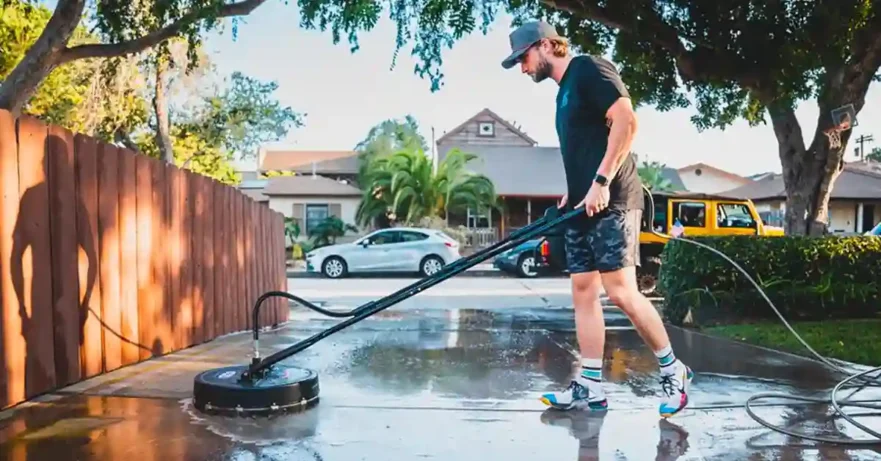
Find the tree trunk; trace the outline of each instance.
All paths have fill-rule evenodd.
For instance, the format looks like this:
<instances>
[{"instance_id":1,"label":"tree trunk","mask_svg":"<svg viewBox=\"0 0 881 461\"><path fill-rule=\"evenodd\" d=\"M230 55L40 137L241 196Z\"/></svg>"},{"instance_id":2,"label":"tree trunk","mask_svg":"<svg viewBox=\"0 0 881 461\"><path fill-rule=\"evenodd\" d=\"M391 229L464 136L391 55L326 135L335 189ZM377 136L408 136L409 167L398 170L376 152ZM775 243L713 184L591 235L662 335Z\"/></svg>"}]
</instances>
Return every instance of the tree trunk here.
<instances>
[{"instance_id":1,"label":"tree trunk","mask_svg":"<svg viewBox=\"0 0 881 461\"><path fill-rule=\"evenodd\" d=\"M828 224L828 202L834 182L841 170L843 154L847 139L847 133L842 133L842 146L831 149L828 138L822 131L832 125L828 109L821 103L820 118L810 147L805 146L800 125L791 109L771 109L771 117L777 139L786 194L786 208L784 228L787 235L807 235L814 236L826 234Z\"/></svg>"},{"instance_id":2,"label":"tree trunk","mask_svg":"<svg viewBox=\"0 0 881 461\"><path fill-rule=\"evenodd\" d=\"M153 104L157 120L157 125L156 142L162 159L169 163L174 164L174 156L172 143L170 135L170 127L167 96L165 89L165 76L166 64L163 59L159 59L156 66L156 77L155 92Z\"/></svg>"},{"instance_id":3,"label":"tree trunk","mask_svg":"<svg viewBox=\"0 0 881 461\"><path fill-rule=\"evenodd\" d=\"M0 109L6 109L16 116L20 115L21 111L45 79L59 63L61 55L81 19L85 5L85 0L59 0L52 16L38 39L29 49L22 60L15 67L0 87Z\"/></svg>"}]
</instances>

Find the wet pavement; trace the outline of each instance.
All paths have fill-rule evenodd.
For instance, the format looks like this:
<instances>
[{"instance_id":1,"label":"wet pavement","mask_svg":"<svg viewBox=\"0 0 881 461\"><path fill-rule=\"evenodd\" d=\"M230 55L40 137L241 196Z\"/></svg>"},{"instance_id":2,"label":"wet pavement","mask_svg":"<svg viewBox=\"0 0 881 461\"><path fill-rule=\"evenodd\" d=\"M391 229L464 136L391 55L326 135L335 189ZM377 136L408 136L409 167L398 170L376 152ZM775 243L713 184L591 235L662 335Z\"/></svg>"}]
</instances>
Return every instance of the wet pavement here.
<instances>
[{"instance_id":1,"label":"wet pavement","mask_svg":"<svg viewBox=\"0 0 881 461\"><path fill-rule=\"evenodd\" d=\"M657 416L657 361L617 309L606 309L608 327L604 377L611 410L605 414L547 411L537 398L540 393L566 385L577 368L572 309L537 304L533 307L474 309L438 307L390 309L330 337L285 362L319 371L322 401L306 413L263 419L208 417L190 408L192 376L205 369L248 362L251 344L247 334L231 335L180 353L125 368L73 386L35 402L0 414L0 459L17 461L50 460L397 460L430 459L453 460L509 459L574 460L881 460L881 448L855 450L796 439L765 429L747 416L742 403L757 392L786 392L823 398L839 379L815 362L673 328L670 333L677 355L695 369L690 408L667 422ZM767 405L756 410L760 416L775 424L795 424L794 429L860 438L865 435L842 421L827 422L828 407ZM261 335L261 350L265 356L336 322L298 309L287 327ZM864 423L881 429L881 420L862 419Z\"/></svg>"}]
</instances>

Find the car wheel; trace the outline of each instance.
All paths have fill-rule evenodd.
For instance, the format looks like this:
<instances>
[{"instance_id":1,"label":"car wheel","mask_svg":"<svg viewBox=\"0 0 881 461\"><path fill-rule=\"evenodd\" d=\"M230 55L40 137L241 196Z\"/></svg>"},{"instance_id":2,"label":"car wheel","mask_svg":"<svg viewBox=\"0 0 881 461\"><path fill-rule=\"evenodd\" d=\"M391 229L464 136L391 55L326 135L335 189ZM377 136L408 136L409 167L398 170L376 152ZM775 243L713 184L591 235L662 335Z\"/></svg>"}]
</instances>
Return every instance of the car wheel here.
<instances>
[{"instance_id":1,"label":"car wheel","mask_svg":"<svg viewBox=\"0 0 881 461\"><path fill-rule=\"evenodd\" d=\"M534 256L523 255L518 259L517 269L517 273L520 277L527 278L532 278L537 277L538 273L535 269L535 261Z\"/></svg>"},{"instance_id":2,"label":"car wheel","mask_svg":"<svg viewBox=\"0 0 881 461\"><path fill-rule=\"evenodd\" d=\"M322 272L325 277L336 279L344 277L347 273L347 266L345 262L341 257L333 256L326 259L322 267Z\"/></svg>"},{"instance_id":3,"label":"car wheel","mask_svg":"<svg viewBox=\"0 0 881 461\"><path fill-rule=\"evenodd\" d=\"M656 257L645 257L637 272L637 281L640 292L645 295L655 294L657 289L659 270L660 272L660 258Z\"/></svg>"},{"instance_id":4,"label":"car wheel","mask_svg":"<svg viewBox=\"0 0 881 461\"><path fill-rule=\"evenodd\" d=\"M429 256L424 258L420 265L420 273L426 277L431 276L442 270L444 266L444 262L440 257L436 256Z\"/></svg>"}]
</instances>

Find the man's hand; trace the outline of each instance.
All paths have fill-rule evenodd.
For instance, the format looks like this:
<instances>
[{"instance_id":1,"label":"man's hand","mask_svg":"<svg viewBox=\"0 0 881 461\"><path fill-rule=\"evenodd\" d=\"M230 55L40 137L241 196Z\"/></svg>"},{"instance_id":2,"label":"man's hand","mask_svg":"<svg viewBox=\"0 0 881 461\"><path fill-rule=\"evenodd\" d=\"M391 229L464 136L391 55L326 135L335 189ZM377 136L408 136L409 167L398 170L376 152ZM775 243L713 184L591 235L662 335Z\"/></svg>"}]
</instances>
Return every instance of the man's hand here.
<instances>
[{"instance_id":1,"label":"man's hand","mask_svg":"<svg viewBox=\"0 0 881 461\"><path fill-rule=\"evenodd\" d=\"M608 205L609 197L610 196L609 187L600 185L596 182L593 182L586 196L576 207L583 205L588 216L592 216L597 213L605 209Z\"/></svg>"},{"instance_id":2,"label":"man's hand","mask_svg":"<svg viewBox=\"0 0 881 461\"><path fill-rule=\"evenodd\" d=\"M565 193L558 205L558 209L563 208L566 204L568 200L568 193Z\"/></svg>"}]
</instances>

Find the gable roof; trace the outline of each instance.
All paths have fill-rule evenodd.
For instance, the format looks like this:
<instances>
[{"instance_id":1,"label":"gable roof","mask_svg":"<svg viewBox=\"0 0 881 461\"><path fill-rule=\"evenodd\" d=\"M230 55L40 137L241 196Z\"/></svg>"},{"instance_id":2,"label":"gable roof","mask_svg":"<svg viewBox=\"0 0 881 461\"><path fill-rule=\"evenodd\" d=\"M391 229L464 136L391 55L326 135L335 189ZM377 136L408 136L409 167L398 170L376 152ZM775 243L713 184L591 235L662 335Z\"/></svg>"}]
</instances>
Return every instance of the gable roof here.
<instances>
[{"instance_id":1,"label":"gable roof","mask_svg":"<svg viewBox=\"0 0 881 461\"><path fill-rule=\"evenodd\" d=\"M327 161L356 156L358 152L354 151L317 150L313 151L303 150L266 150L262 155L262 160L260 161L259 170L263 171L276 170L286 170L307 169L311 172L312 163L321 163Z\"/></svg>"},{"instance_id":2,"label":"gable roof","mask_svg":"<svg viewBox=\"0 0 881 461\"><path fill-rule=\"evenodd\" d=\"M664 166L661 172L661 176L666 179L671 183L671 187L675 190L686 190L686 188L677 169L670 167Z\"/></svg>"},{"instance_id":3,"label":"gable roof","mask_svg":"<svg viewBox=\"0 0 881 461\"><path fill-rule=\"evenodd\" d=\"M500 117L500 116L488 108L485 108L462 123L444 134L436 140L436 144L440 144L446 140L451 136L462 131L467 125L473 122L478 118L482 116L488 116L503 125L509 130L527 142L534 146L538 145L538 142L509 122Z\"/></svg>"},{"instance_id":4,"label":"gable roof","mask_svg":"<svg viewBox=\"0 0 881 461\"><path fill-rule=\"evenodd\" d=\"M295 176L281 176L270 178L266 187L261 191L263 195L271 197L276 196L342 196L359 197L363 194L361 190L351 185L320 176L304 175L297 175Z\"/></svg>"},{"instance_id":5,"label":"gable roof","mask_svg":"<svg viewBox=\"0 0 881 461\"><path fill-rule=\"evenodd\" d=\"M881 167L876 170L871 165L853 164L846 164L834 184L829 198L836 199L881 199ZM786 199L784 182L781 174L773 174L755 182L724 192L727 195L750 199L754 201L761 200Z\"/></svg>"},{"instance_id":6,"label":"gable roof","mask_svg":"<svg viewBox=\"0 0 881 461\"><path fill-rule=\"evenodd\" d=\"M309 175L313 173L320 174L357 174L359 169L359 162L357 154L352 156L343 157L311 163L298 167L292 169L295 173Z\"/></svg>"},{"instance_id":7,"label":"gable roof","mask_svg":"<svg viewBox=\"0 0 881 461\"><path fill-rule=\"evenodd\" d=\"M497 195L531 197L560 197L566 192L566 181L559 147L498 146L492 145L474 145L462 144L443 147L444 153L454 148L479 156L467 165L469 170L486 176L493 182Z\"/></svg>"},{"instance_id":8,"label":"gable roof","mask_svg":"<svg viewBox=\"0 0 881 461\"><path fill-rule=\"evenodd\" d=\"M691 170L700 169L714 172L720 175L733 180L742 182L745 184L751 183L752 179L735 174L712 166L702 162L697 163L678 168L677 171L680 173Z\"/></svg>"}]
</instances>

